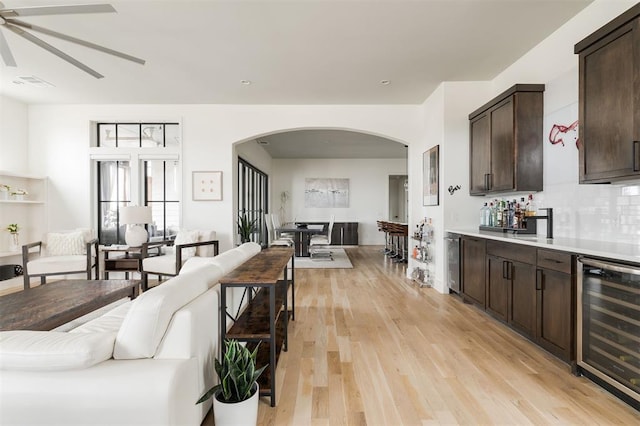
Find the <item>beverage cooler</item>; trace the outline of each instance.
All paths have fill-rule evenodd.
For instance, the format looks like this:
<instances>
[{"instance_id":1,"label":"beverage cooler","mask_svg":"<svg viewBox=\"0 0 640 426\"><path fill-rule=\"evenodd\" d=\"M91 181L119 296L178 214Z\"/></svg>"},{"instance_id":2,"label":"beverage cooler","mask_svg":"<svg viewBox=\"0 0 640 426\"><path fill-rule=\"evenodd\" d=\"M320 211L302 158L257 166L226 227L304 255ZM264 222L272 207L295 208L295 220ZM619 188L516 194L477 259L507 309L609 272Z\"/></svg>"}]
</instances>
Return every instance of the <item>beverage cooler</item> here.
<instances>
[{"instance_id":1,"label":"beverage cooler","mask_svg":"<svg viewBox=\"0 0 640 426\"><path fill-rule=\"evenodd\" d=\"M583 257L578 257L578 318L577 331L578 335L577 362L580 371L600 382L637 409L640 409L640 267Z\"/></svg>"}]
</instances>

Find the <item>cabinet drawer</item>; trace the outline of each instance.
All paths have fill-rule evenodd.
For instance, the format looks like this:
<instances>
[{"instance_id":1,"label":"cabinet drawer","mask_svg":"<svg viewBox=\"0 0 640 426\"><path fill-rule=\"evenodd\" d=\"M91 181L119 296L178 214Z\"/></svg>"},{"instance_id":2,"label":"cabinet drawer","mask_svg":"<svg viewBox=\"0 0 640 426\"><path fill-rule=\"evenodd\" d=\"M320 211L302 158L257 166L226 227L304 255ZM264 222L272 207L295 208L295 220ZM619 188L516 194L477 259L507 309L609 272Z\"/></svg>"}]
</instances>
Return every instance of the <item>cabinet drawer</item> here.
<instances>
[{"instance_id":1,"label":"cabinet drawer","mask_svg":"<svg viewBox=\"0 0 640 426\"><path fill-rule=\"evenodd\" d=\"M518 261L534 265L536 262L536 248L519 244L499 242L489 240L491 241L487 241L487 252L488 254L504 258L509 260Z\"/></svg>"},{"instance_id":2,"label":"cabinet drawer","mask_svg":"<svg viewBox=\"0 0 640 426\"><path fill-rule=\"evenodd\" d=\"M537 249L537 264L539 267L553 270L569 274L572 274L572 256L570 253L541 249Z\"/></svg>"}]
</instances>

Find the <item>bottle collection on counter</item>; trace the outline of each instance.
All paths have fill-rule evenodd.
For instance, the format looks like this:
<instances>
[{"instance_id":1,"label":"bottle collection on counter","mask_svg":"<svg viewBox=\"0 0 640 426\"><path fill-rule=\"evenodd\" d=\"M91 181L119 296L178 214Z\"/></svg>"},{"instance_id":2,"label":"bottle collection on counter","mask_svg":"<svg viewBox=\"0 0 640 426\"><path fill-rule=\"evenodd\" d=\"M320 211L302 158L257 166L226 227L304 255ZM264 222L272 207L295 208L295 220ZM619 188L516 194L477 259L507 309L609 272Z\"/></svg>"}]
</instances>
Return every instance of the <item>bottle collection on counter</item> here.
<instances>
[{"instance_id":1,"label":"bottle collection on counter","mask_svg":"<svg viewBox=\"0 0 640 426\"><path fill-rule=\"evenodd\" d=\"M528 221L528 218L536 216L537 207L532 194L529 195L525 201L525 197L521 197L519 201L516 198L511 201L502 199L494 199L489 202L485 202L480 211L480 229L503 232L506 231L511 231L519 233L536 233L535 220Z\"/></svg>"}]
</instances>

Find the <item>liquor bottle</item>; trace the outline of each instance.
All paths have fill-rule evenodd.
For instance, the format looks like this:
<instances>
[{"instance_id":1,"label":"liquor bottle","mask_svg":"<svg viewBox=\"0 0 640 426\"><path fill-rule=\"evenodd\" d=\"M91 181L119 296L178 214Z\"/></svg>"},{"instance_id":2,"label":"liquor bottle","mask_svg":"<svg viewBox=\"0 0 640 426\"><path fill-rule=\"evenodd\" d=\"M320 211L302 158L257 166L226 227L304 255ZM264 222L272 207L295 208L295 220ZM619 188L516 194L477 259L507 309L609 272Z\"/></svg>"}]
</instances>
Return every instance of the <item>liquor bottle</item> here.
<instances>
[{"instance_id":1,"label":"liquor bottle","mask_svg":"<svg viewBox=\"0 0 640 426\"><path fill-rule=\"evenodd\" d=\"M537 209L534 202L533 195L534 194L529 194L527 204L526 202L526 207L525 216L534 216L536 215Z\"/></svg>"},{"instance_id":2,"label":"liquor bottle","mask_svg":"<svg viewBox=\"0 0 640 426\"><path fill-rule=\"evenodd\" d=\"M488 207L486 201L483 206L480 210L480 225L483 226L488 226L487 219L487 213Z\"/></svg>"}]
</instances>

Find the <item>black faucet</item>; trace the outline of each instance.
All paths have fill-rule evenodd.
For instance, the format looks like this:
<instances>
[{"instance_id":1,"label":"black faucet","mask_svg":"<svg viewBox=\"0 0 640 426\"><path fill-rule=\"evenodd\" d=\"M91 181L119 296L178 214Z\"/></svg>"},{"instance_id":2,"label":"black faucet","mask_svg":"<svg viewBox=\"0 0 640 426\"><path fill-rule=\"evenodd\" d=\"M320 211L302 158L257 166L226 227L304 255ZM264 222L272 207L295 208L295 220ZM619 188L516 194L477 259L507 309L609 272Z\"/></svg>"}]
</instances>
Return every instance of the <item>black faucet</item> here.
<instances>
[{"instance_id":1,"label":"black faucet","mask_svg":"<svg viewBox=\"0 0 640 426\"><path fill-rule=\"evenodd\" d=\"M526 221L533 220L545 219L547 227L546 234L546 239L553 239L553 208L541 208L537 210L546 210L547 214L544 216L527 216ZM533 228L535 231L535 226Z\"/></svg>"}]
</instances>

